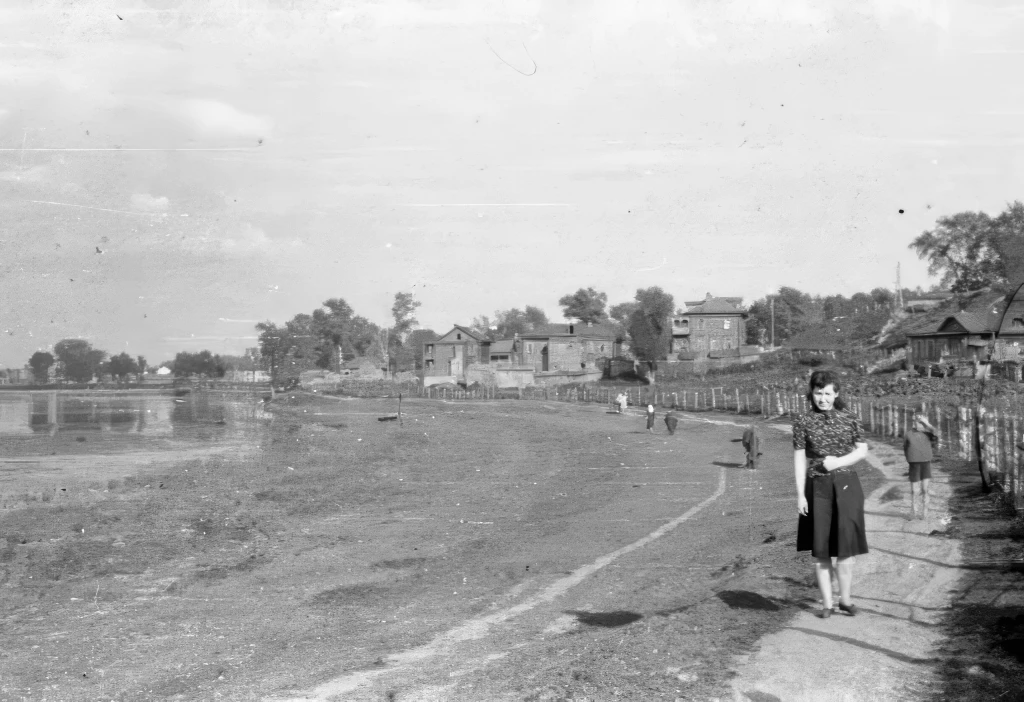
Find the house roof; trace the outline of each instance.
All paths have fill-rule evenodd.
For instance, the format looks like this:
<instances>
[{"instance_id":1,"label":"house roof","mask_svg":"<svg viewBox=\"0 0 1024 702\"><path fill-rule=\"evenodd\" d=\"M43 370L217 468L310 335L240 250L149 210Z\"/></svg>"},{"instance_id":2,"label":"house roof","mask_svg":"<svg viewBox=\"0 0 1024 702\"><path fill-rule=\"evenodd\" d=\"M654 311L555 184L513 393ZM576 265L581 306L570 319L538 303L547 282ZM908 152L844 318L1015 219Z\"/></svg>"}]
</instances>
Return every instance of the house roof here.
<instances>
[{"instance_id":1,"label":"house roof","mask_svg":"<svg viewBox=\"0 0 1024 702\"><path fill-rule=\"evenodd\" d=\"M470 336L474 339L478 341L487 341L489 340L486 335L473 329L458 325L454 325L454 329L457 329L466 334Z\"/></svg>"},{"instance_id":2,"label":"house roof","mask_svg":"<svg viewBox=\"0 0 1024 702\"><path fill-rule=\"evenodd\" d=\"M950 309L942 309L906 331L907 336L926 336L942 334L958 333L949 327L955 324L967 331L959 333L978 334L991 334L999 331L1007 307L1006 298L1003 294L986 291L985 294L976 295L969 299L963 309L952 313Z\"/></svg>"},{"instance_id":3,"label":"house roof","mask_svg":"<svg viewBox=\"0 0 1024 702\"><path fill-rule=\"evenodd\" d=\"M1024 334L1024 329L1018 326L1014 328L1013 323L1013 319L1020 319L1024 320L1024 285L1021 285L1014 293L1010 301L1007 305L1000 323L999 330L1000 336L1006 335L1017 336Z\"/></svg>"},{"instance_id":4,"label":"house roof","mask_svg":"<svg viewBox=\"0 0 1024 702\"><path fill-rule=\"evenodd\" d=\"M520 338L546 338L554 336L571 336L605 338L616 338L617 330L611 325L599 323L588 326L584 323L577 323L547 324L539 325L532 331L520 334ZM572 332L568 331L570 327L574 328Z\"/></svg>"},{"instance_id":5,"label":"house roof","mask_svg":"<svg viewBox=\"0 0 1024 702\"><path fill-rule=\"evenodd\" d=\"M490 351L491 354L508 354L513 353L515 341L514 339L505 339L496 341L491 344Z\"/></svg>"},{"instance_id":6,"label":"house roof","mask_svg":"<svg viewBox=\"0 0 1024 702\"><path fill-rule=\"evenodd\" d=\"M737 307L742 302L742 298L732 297L711 297L709 293L705 300L693 302L685 302L686 308L684 314L688 315L693 314L737 314L746 316L747 313Z\"/></svg>"},{"instance_id":7,"label":"house roof","mask_svg":"<svg viewBox=\"0 0 1024 702\"><path fill-rule=\"evenodd\" d=\"M895 348L904 344L909 337L919 337L939 334L938 330L950 319L964 313L968 316L957 322L971 333L990 333L998 330L1007 306L1007 296L1002 293L986 289L959 295L955 294L935 308L920 314L910 316L896 321L885 330L878 346L885 348Z\"/></svg>"}]
</instances>

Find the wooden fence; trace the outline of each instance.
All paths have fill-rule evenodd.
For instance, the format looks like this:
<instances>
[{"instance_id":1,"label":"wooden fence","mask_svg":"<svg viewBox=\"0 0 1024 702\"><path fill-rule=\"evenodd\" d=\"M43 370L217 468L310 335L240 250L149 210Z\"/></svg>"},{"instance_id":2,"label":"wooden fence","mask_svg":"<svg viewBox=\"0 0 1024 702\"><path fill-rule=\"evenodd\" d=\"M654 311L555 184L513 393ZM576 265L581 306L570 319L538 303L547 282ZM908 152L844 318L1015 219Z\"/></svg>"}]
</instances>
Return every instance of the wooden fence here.
<instances>
[{"instance_id":1,"label":"wooden fence","mask_svg":"<svg viewBox=\"0 0 1024 702\"><path fill-rule=\"evenodd\" d=\"M1024 414L1015 403L996 400L973 406L924 402L915 404L854 396L847 399L848 409L858 416L865 433L871 436L898 442L911 427L915 412L924 413L938 432L938 454L965 460L978 460L974 437L974 425L978 422L982 458L992 477L1004 487L1016 509L1024 509L1024 453L1016 448L1024 430ZM466 389L446 387L430 387L418 390L421 397L446 400L480 400L513 399L596 403L612 406L617 395L624 391L631 406L642 407L651 404L658 408L697 412L711 411L763 418L801 415L811 410L804 394L787 388L765 387L750 388L724 387L661 391L655 387L583 386Z\"/></svg>"}]
</instances>

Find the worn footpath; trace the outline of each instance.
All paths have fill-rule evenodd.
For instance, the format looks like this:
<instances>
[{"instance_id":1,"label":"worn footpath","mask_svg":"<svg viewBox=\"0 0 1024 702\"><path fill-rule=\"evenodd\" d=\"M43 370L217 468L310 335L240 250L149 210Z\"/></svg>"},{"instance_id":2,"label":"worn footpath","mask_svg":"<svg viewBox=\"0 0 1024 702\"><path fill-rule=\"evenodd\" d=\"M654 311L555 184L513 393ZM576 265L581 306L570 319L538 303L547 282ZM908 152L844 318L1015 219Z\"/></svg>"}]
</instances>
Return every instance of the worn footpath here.
<instances>
[{"instance_id":1,"label":"worn footpath","mask_svg":"<svg viewBox=\"0 0 1024 702\"><path fill-rule=\"evenodd\" d=\"M860 611L854 618L837 611L829 619L819 619L820 606L798 613L786 628L763 638L756 653L736 660L737 677L733 681L734 700L744 702L790 702L830 700L847 702L928 699L936 692L936 653L943 640L939 621L950 608L961 566L960 541L942 538L950 520L947 510L951 491L948 474L939 462L933 463L929 520L912 519L905 460L901 451L882 443L870 442L868 461L886 475L886 482L866 498L865 509L870 553L856 559L853 599ZM834 602L838 602L838 584L834 582Z\"/></svg>"}]
</instances>

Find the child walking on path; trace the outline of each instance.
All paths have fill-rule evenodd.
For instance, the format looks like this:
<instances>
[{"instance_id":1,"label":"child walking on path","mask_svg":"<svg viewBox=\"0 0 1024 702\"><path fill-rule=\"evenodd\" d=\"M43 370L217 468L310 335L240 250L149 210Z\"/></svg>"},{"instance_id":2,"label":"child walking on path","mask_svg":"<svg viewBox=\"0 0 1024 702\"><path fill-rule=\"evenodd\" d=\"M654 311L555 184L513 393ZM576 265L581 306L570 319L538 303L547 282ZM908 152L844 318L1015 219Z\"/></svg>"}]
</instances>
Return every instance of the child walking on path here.
<instances>
[{"instance_id":1,"label":"child walking on path","mask_svg":"<svg viewBox=\"0 0 1024 702\"><path fill-rule=\"evenodd\" d=\"M907 432L904 443L904 452L909 465L909 475L911 499L912 519L916 519L918 515L915 485L920 483L922 500L922 518L928 520L928 503L929 487L931 476L930 464L933 459L933 448L936 443L936 432L925 416L921 414L915 414L914 419L913 429Z\"/></svg>"}]
</instances>

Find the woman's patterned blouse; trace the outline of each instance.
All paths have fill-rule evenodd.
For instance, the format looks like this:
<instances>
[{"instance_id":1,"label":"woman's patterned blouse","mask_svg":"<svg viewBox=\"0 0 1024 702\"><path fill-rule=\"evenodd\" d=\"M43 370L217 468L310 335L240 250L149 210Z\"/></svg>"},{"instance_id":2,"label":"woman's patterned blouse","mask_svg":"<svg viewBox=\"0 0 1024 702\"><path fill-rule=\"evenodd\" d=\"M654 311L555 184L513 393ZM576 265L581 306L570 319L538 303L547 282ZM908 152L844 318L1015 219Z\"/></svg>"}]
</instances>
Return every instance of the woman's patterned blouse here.
<instances>
[{"instance_id":1,"label":"woman's patterned blouse","mask_svg":"<svg viewBox=\"0 0 1024 702\"><path fill-rule=\"evenodd\" d=\"M823 465L823 459L828 456L840 457L848 454L856 448L855 444L864 442L858 418L850 412L842 410L835 410L820 412L811 410L808 414L800 416L795 421L793 431L793 450L806 450L808 476L828 474ZM836 469L847 472L851 467Z\"/></svg>"}]
</instances>

